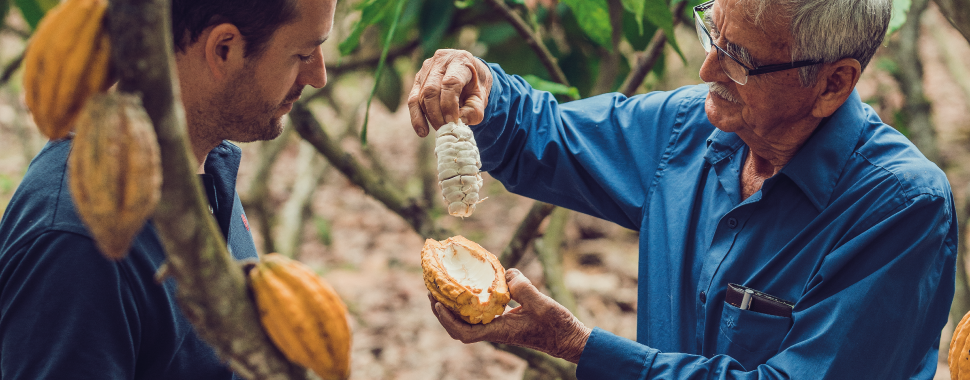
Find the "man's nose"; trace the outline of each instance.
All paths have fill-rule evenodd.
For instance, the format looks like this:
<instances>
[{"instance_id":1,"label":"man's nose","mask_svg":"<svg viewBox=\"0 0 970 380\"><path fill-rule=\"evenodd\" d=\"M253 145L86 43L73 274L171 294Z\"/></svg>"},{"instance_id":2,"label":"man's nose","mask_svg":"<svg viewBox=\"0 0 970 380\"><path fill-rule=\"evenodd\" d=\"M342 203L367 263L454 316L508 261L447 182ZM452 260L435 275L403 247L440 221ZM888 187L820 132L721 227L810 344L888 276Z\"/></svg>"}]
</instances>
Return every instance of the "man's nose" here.
<instances>
[{"instance_id":1,"label":"man's nose","mask_svg":"<svg viewBox=\"0 0 970 380\"><path fill-rule=\"evenodd\" d=\"M730 81L730 78L728 78L721 67L718 57L718 52L716 48L712 46L710 51L706 55L699 72L699 75L702 80L706 82L719 82Z\"/></svg>"},{"instance_id":2,"label":"man's nose","mask_svg":"<svg viewBox=\"0 0 970 380\"><path fill-rule=\"evenodd\" d=\"M315 88L321 88L325 86L327 82L327 76L324 58L321 50L319 47L313 52L314 56L312 62L303 65L298 79L298 83L300 86L309 85Z\"/></svg>"}]
</instances>

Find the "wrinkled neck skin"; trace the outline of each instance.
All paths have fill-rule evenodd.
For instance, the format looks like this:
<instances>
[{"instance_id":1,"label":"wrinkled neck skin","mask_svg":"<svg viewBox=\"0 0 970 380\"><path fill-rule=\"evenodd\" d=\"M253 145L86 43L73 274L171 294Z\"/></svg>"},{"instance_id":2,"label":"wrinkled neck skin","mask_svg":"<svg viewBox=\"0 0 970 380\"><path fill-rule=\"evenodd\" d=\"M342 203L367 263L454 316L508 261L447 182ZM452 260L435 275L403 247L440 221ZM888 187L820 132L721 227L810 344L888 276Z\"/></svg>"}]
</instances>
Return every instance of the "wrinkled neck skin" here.
<instances>
[{"instance_id":1,"label":"wrinkled neck skin","mask_svg":"<svg viewBox=\"0 0 970 380\"><path fill-rule=\"evenodd\" d=\"M814 117L809 117L792 126L772 129L773 136L755 136L748 130L738 131L738 136L745 142L749 149L742 168L740 178L742 190L742 200L746 199L759 190L765 180L777 174L794 156L818 127L822 119Z\"/></svg>"}]
</instances>

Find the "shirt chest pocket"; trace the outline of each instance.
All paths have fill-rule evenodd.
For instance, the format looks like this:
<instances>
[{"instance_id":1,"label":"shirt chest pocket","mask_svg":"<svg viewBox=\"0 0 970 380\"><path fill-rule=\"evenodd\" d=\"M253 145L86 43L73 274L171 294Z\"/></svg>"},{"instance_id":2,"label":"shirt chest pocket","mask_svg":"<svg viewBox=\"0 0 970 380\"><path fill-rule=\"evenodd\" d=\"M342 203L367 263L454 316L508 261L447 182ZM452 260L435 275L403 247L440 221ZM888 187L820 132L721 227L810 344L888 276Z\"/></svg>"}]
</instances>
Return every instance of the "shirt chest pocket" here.
<instances>
[{"instance_id":1,"label":"shirt chest pocket","mask_svg":"<svg viewBox=\"0 0 970 380\"><path fill-rule=\"evenodd\" d=\"M771 357L777 353L782 341L792 326L792 317L776 316L742 309L725 302L721 317L717 342L717 354L728 355L737 361L747 370L752 370L760 364L764 363Z\"/></svg>"}]
</instances>

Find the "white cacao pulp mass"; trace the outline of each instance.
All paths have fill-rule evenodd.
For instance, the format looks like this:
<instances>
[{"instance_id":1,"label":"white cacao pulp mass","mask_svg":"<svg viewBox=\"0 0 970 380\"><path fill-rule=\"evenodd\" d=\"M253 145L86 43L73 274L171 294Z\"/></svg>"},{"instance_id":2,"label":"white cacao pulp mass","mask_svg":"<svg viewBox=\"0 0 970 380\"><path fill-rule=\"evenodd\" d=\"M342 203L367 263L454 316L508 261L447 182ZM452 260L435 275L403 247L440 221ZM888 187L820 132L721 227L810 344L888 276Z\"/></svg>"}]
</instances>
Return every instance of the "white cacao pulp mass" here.
<instances>
[{"instance_id":1,"label":"white cacao pulp mass","mask_svg":"<svg viewBox=\"0 0 970 380\"><path fill-rule=\"evenodd\" d=\"M446 124L439 128L436 134L436 145L435 152L437 160L438 178L442 194L447 204L449 215L461 217L466 217L472 214L477 204L481 202L479 195L483 180L479 172L481 165L479 151L470 127L459 121Z\"/></svg>"}]
</instances>

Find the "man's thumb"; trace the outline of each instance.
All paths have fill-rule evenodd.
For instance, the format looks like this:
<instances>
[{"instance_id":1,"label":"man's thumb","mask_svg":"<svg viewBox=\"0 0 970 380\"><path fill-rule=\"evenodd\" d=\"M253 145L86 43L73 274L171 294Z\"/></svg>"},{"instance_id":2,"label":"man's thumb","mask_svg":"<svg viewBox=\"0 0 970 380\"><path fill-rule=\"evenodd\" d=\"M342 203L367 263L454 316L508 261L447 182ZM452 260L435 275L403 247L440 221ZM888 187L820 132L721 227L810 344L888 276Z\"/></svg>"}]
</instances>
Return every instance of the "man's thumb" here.
<instances>
[{"instance_id":1,"label":"man's thumb","mask_svg":"<svg viewBox=\"0 0 970 380\"><path fill-rule=\"evenodd\" d=\"M508 283L511 298L520 304L532 304L540 299L543 295L531 282L528 278L523 275L519 270L513 268L506 271L506 279Z\"/></svg>"}]
</instances>

